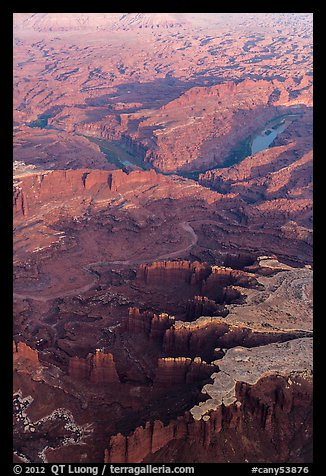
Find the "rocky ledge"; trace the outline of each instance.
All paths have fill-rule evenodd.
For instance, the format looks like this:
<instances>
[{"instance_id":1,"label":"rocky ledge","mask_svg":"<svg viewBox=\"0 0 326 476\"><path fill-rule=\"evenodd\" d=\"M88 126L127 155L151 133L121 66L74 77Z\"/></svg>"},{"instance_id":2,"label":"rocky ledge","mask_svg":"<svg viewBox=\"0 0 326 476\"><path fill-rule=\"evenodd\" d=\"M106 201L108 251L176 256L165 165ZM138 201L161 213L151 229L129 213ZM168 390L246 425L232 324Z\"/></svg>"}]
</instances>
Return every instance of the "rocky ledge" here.
<instances>
[{"instance_id":1,"label":"rocky ledge","mask_svg":"<svg viewBox=\"0 0 326 476\"><path fill-rule=\"evenodd\" d=\"M208 395L209 399L192 408L191 413L195 419L208 419L210 410L216 410L220 404L229 405L237 401L237 396L236 387L239 382L254 385L262 378L272 374L281 375L286 377L292 372L300 372L312 370L312 338L303 338L281 343L275 343L254 348L236 347L228 350L225 356L220 360L214 362L219 368L219 372L211 375L214 383L203 386L202 392ZM288 384L291 385L290 379Z\"/></svg>"}]
</instances>

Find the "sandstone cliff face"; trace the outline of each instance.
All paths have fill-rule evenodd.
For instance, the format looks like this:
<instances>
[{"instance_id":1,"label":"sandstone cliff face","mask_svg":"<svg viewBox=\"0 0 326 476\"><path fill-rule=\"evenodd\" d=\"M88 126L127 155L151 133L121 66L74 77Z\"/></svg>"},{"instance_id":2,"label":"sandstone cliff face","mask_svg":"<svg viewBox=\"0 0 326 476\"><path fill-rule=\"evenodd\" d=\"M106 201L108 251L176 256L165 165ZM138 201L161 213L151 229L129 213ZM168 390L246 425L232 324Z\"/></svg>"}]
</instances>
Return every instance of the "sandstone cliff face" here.
<instances>
[{"instance_id":1,"label":"sandstone cliff face","mask_svg":"<svg viewBox=\"0 0 326 476\"><path fill-rule=\"evenodd\" d=\"M228 310L223 306L219 304L216 304L215 300L212 300L205 296L195 296L193 300L191 300L187 303L186 310L186 317L185 315L187 321L191 321L196 319L201 316L219 316L224 317L228 314Z\"/></svg>"},{"instance_id":2,"label":"sandstone cliff face","mask_svg":"<svg viewBox=\"0 0 326 476\"><path fill-rule=\"evenodd\" d=\"M14 182L14 214L20 215L20 213L27 214L26 209L29 208L33 209L39 206L44 202L64 200L76 196L86 194L86 190L94 186L94 179L96 176L97 192L103 188L109 192L111 189L109 185L112 175L106 171L70 170L68 171L56 171L24 176Z\"/></svg>"},{"instance_id":3,"label":"sandstone cliff face","mask_svg":"<svg viewBox=\"0 0 326 476\"><path fill-rule=\"evenodd\" d=\"M24 366L29 367L27 368L38 369L40 365L39 361L38 352L30 347L25 343L20 341L17 343L13 340L13 356L14 368L19 368L20 370L24 370Z\"/></svg>"},{"instance_id":4,"label":"sandstone cliff face","mask_svg":"<svg viewBox=\"0 0 326 476\"><path fill-rule=\"evenodd\" d=\"M137 279L143 281L147 284L160 285L165 285L166 283L183 282L190 286L194 286L199 285L199 288L203 294L216 301L223 302L223 298L227 293L226 288L233 285L245 287L254 287L258 286L257 280L250 274L240 270L235 270L221 266L210 266L205 263L193 262L182 260L176 261L162 261L154 262L150 265L140 265L137 271Z\"/></svg>"},{"instance_id":5,"label":"sandstone cliff face","mask_svg":"<svg viewBox=\"0 0 326 476\"><path fill-rule=\"evenodd\" d=\"M247 347L253 347L257 345L264 345L273 342L282 342L300 337L308 336L312 333L308 331L295 330L291 331L274 329L265 332L263 329L253 329L243 324L230 324L223 319L212 317L201 317L195 321L189 322L176 321L174 325L167 329L164 335L163 344L163 349L166 355L175 356L185 356L193 358L199 356L207 361L211 361L214 355L213 351L214 347L231 348L238 345L243 345Z\"/></svg>"},{"instance_id":6,"label":"sandstone cliff face","mask_svg":"<svg viewBox=\"0 0 326 476\"><path fill-rule=\"evenodd\" d=\"M138 186L144 184L154 185L165 180L163 176L156 174L154 170L148 171L134 171L128 174L120 170L111 172L100 170L81 169L79 170L61 170L23 176L15 179L13 199L14 205L14 214L18 216L22 215L27 217L29 209L33 209L40 206L45 202L51 202L70 200L80 197L87 200L96 198L103 199L113 196L113 194L129 188Z\"/></svg>"},{"instance_id":7,"label":"sandstone cliff face","mask_svg":"<svg viewBox=\"0 0 326 476\"><path fill-rule=\"evenodd\" d=\"M187 172L221 166L233 148L252 134L264 124L281 113L281 106L288 106L296 104L297 100L291 100L286 86L277 80L271 81L258 80L254 81L247 79L237 84L233 82L207 87L198 87L192 88L176 99L165 105L149 118L141 122L138 129L138 138L145 144L151 144L150 150L147 154L147 159L162 171ZM149 128L153 128L153 138L147 139ZM304 101L308 106L311 102L309 95ZM186 123L184 117L188 118Z\"/></svg>"},{"instance_id":8,"label":"sandstone cliff face","mask_svg":"<svg viewBox=\"0 0 326 476\"><path fill-rule=\"evenodd\" d=\"M243 270L246 271L246 267L251 265L255 262L256 256L255 254L251 254L242 252L238 253L226 253L223 257L223 263L225 267L229 267L233 269Z\"/></svg>"},{"instance_id":9,"label":"sandstone cliff face","mask_svg":"<svg viewBox=\"0 0 326 476\"><path fill-rule=\"evenodd\" d=\"M289 143L276 146L257 153L253 156L248 157L238 164L224 169L217 169L209 171L199 176L199 183L212 188L223 194L237 193L246 201L250 203L258 203L279 198L295 199L300 198L311 198L312 192L312 154L310 136L309 141L305 139L292 139Z\"/></svg>"},{"instance_id":10,"label":"sandstone cliff face","mask_svg":"<svg viewBox=\"0 0 326 476\"><path fill-rule=\"evenodd\" d=\"M261 228L269 229L269 223L273 223L274 230L280 229L285 237L294 241L302 237L301 244L297 243L298 253L307 255L307 251L312 235L312 197L313 175L313 156L312 149L313 125L312 110L307 110L294 120L284 132L277 137L271 147L246 158L241 162L228 168L211 170L199 176L199 183L212 188L223 194L237 194L246 203L246 207L238 207L238 213L242 222L255 229L255 234L259 234L259 221ZM280 238L276 234L274 244Z\"/></svg>"},{"instance_id":11,"label":"sandstone cliff face","mask_svg":"<svg viewBox=\"0 0 326 476\"><path fill-rule=\"evenodd\" d=\"M240 270L234 270L231 268L216 266L211 267L211 273L203 283L202 286L202 293L212 299L220 303L224 302L228 303L241 299L241 292L232 286L238 286L251 288L260 287L255 277L251 276L250 274Z\"/></svg>"},{"instance_id":12,"label":"sandstone cliff face","mask_svg":"<svg viewBox=\"0 0 326 476\"><path fill-rule=\"evenodd\" d=\"M14 189L13 194L13 204L14 214L19 215L27 216L28 214L28 207L25 194L22 190L20 186L17 185Z\"/></svg>"},{"instance_id":13,"label":"sandstone cliff face","mask_svg":"<svg viewBox=\"0 0 326 476\"><path fill-rule=\"evenodd\" d=\"M199 357L193 359L182 357L173 358L168 357L158 359L158 364L154 381L154 384L159 385L191 384L192 383L207 379L216 367L213 365L208 364Z\"/></svg>"},{"instance_id":14,"label":"sandstone cliff face","mask_svg":"<svg viewBox=\"0 0 326 476\"><path fill-rule=\"evenodd\" d=\"M116 383L120 382L116 369L114 360L112 354L103 352L99 350L96 350L95 354L90 354L84 359L76 356L69 359L69 375L78 380L89 380L95 384Z\"/></svg>"},{"instance_id":15,"label":"sandstone cliff face","mask_svg":"<svg viewBox=\"0 0 326 476\"><path fill-rule=\"evenodd\" d=\"M147 283L157 283L162 284L167 282L180 281L190 284L196 284L201 282L210 272L210 268L206 263L192 262L184 260L179 260L175 261L160 261L154 262L150 265L140 265L137 274L137 278Z\"/></svg>"},{"instance_id":16,"label":"sandstone cliff face","mask_svg":"<svg viewBox=\"0 0 326 476\"><path fill-rule=\"evenodd\" d=\"M120 152L133 151L132 163L182 175L230 163L241 143L248 154L248 139L271 118L290 110L305 111L312 105L311 14L240 14L218 14L217 24L178 25L173 14L72 14L15 14L21 21L15 36L14 80L15 150L22 162L17 167L15 193L15 335L36 346L39 353L23 344L14 345L15 378L15 448L24 462L100 462L107 446L106 461L262 461L308 461L310 457L311 415L310 355L304 347L291 347L311 322L307 304L313 293L308 270L291 271L274 262L271 252L304 266L311 257L311 151L305 136L312 134L308 121L295 121L275 143L274 151L265 151L235 167L216 172L203 184L174 175L169 177L149 172L111 172ZM134 280L136 267L140 264L175 258L195 259L232 266L238 261L242 271L258 271L262 289L247 274L188 262L145 265ZM266 254L264 266L239 255L244 251ZM109 351L70 360L70 375L66 375L68 356L86 355L104 344ZM175 321L161 310L192 320L205 315L192 324ZM272 347L263 360L263 344L286 341L283 346ZM222 254L231 250L240 257L223 261ZM104 156L105 140L83 138L83 134L112 141ZM52 169L80 169L80 171L51 173ZM216 319L216 314L224 314L223 305L229 312L226 319ZM126 307L136 306L127 318ZM25 176L33 170L50 171ZM156 314L143 309L161 309ZM306 356L304 366L296 366ZM284 359L277 359L285 349Z\"/></svg>"},{"instance_id":17,"label":"sandstone cliff face","mask_svg":"<svg viewBox=\"0 0 326 476\"><path fill-rule=\"evenodd\" d=\"M139 427L127 437L120 434L111 437L105 453L105 462L120 463L158 462L162 460L176 462L264 462L309 462L312 457L311 441L312 431L311 423L312 403L312 383L310 378L303 375L296 375L289 378L273 376L263 378L254 385L239 383L237 387L237 402L228 406L221 405L216 410L211 411L208 419L194 420L188 412L165 426L161 421L147 422L144 427Z\"/></svg>"},{"instance_id":18,"label":"sandstone cliff face","mask_svg":"<svg viewBox=\"0 0 326 476\"><path fill-rule=\"evenodd\" d=\"M166 313L162 313L158 315L152 312L148 311L140 312L139 308L135 308L131 307L133 308L129 308L129 313L127 323L127 332L132 335L140 333L145 335L151 340L161 343L166 330L173 325L174 321L174 316L170 316Z\"/></svg>"},{"instance_id":19,"label":"sandstone cliff face","mask_svg":"<svg viewBox=\"0 0 326 476\"><path fill-rule=\"evenodd\" d=\"M247 203L236 194L222 195L188 181L185 188L185 179L157 174L153 171L134 171L128 174L121 171L98 171L87 169L80 170L44 172L16 177L14 183L14 218L20 220L36 218L48 224L70 216L81 216L92 210L105 207L104 202L117 199L114 206L129 207L131 218L139 221L139 205L146 206L150 203L155 207L155 202L160 200L164 209L168 204L162 200L168 198L173 205L189 222L196 221L188 206L190 202L195 203L199 219L209 214L211 223L204 226L195 225L193 235L199 243L202 239L215 251L222 240L224 248L242 249L257 255L257 250L306 261L311 262L311 199L298 196L295 198L279 198L252 204ZM150 265L144 265L137 277L158 282L164 278L166 282L173 283L179 274L184 274L184 283L198 284L198 289L194 289L194 294L200 294L199 284L210 274L210 269L205 263L155 262ZM46 240L41 238L39 247L43 248ZM185 248L183 256L191 250L190 246ZM31 247L31 241L24 246ZM180 229L180 234L187 235ZM283 194L281 186L279 193ZM185 243L189 244L189 237Z\"/></svg>"}]
</instances>

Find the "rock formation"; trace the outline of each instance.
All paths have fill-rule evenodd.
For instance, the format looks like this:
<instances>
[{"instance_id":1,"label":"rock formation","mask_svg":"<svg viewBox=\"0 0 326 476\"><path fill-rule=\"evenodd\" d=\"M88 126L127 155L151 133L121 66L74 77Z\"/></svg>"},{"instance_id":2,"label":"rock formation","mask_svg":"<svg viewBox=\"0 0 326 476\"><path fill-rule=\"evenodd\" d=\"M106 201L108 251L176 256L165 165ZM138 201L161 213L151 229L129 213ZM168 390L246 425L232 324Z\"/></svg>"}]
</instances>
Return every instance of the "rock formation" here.
<instances>
[{"instance_id":1,"label":"rock formation","mask_svg":"<svg viewBox=\"0 0 326 476\"><path fill-rule=\"evenodd\" d=\"M89 354L86 359L80 358L76 356L69 359L69 374L71 377L80 380L89 379L92 383L96 384L115 383L120 382L116 369L114 360L112 354L103 352L99 349L97 349L94 355Z\"/></svg>"},{"instance_id":2,"label":"rock formation","mask_svg":"<svg viewBox=\"0 0 326 476\"><path fill-rule=\"evenodd\" d=\"M39 172L47 170L61 169L77 169L84 168L111 170L117 167L108 162L100 147L85 137L77 136L73 136L68 132L51 129L43 129L25 126L20 127L19 131L14 131L14 140L15 144L14 155L14 175L19 175L30 169L31 172ZM43 149L36 154L35 148L39 149L40 143Z\"/></svg>"},{"instance_id":3,"label":"rock formation","mask_svg":"<svg viewBox=\"0 0 326 476\"><path fill-rule=\"evenodd\" d=\"M251 287L259 286L256 278L249 274L239 270L234 270L230 268L214 266L211 270L211 274L207 278L202 285L202 293L206 296L214 300L219 303L227 302L228 303L241 299L241 293L232 286Z\"/></svg>"},{"instance_id":4,"label":"rock formation","mask_svg":"<svg viewBox=\"0 0 326 476\"><path fill-rule=\"evenodd\" d=\"M193 300L189 300L187 304L186 311L186 320L191 321L196 319L201 316L220 316L224 317L228 314L228 310L223 306L218 304L213 300L210 299L205 296L195 296ZM239 296L241 294L238 292ZM231 300L234 302L234 299Z\"/></svg>"},{"instance_id":5,"label":"rock formation","mask_svg":"<svg viewBox=\"0 0 326 476\"><path fill-rule=\"evenodd\" d=\"M195 244L207 243L214 250L222 239L223 245L221 259L229 248L242 249L254 256L258 256L258 251L305 262L309 262L312 244L310 224L311 202L307 199L293 199L289 210L287 200L275 200L257 205L247 205L233 194L223 195L203 187L195 185L193 181L157 174L153 171L135 171L128 173L120 171L98 171L87 169L80 170L53 171L17 176L14 182L14 213L18 228L19 221L33 218L33 231L56 222L60 228L60 221L69 217L94 220L99 212L105 208L105 204L112 203L109 213L114 215L118 209L128 209L130 218L135 222L139 230L143 229L141 214L148 203L160 204L160 211L154 210L160 216L159 223L164 223L164 213L169 218L162 228L164 239L159 241L162 252L154 255L160 260L150 259L154 253L148 253L145 260L138 259L138 264L152 262L139 268L138 275L140 279L146 280L146 272L155 281L155 276L170 276L183 272L186 283L192 273L192 284L198 284L209 274L209 266L194 260L192 264L166 260L180 256L178 249L183 249L185 258ZM44 244L38 244L39 238L45 239L44 228L35 241L35 248L43 248ZM149 228L153 222L148 210L145 214ZM270 219L277 223L277 227L270 227L265 222ZM152 239L155 229L151 228L147 232L148 239ZM41 207L46 203L52 203L47 209ZM171 284L174 279L166 278ZM191 201L193 209L187 206ZM182 241L182 245L173 244ZM143 247L142 254L146 255Z\"/></svg>"},{"instance_id":6,"label":"rock formation","mask_svg":"<svg viewBox=\"0 0 326 476\"><path fill-rule=\"evenodd\" d=\"M139 308L130 308L128 317L126 330L131 335L139 333L146 335L148 338L158 342L162 342L165 331L173 324L175 319L174 316L170 316L166 313L162 313L158 315L149 311L140 312Z\"/></svg>"},{"instance_id":7,"label":"rock formation","mask_svg":"<svg viewBox=\"0 0 326 476\"><path fill-rule=\"evenodd\" d=\"M199 357L193 359L182 357L173 358L167 357L158 359L158 365L154 381L154 384L159 385L164 385L187 384L207 379L214 370L215 366L208 364Z\"/></svg>"},{"instance_id":8,"label":"rock formation","mask_svg":"<svg viewBox=\"0 0 326 476\"><path fill-rule=\"evenodd\" d=\"M206 385L204 391L214 388L219 396L211 392L212 398L179 418L165 425L160 421L148 422L127 436L120 434L111 437L105 453L105 463L158 462L163 458L173 462L201 462L202 454L206 455L206 462L226 462L231 460L235 462L279 462L296 463L311 461L312 450L308 435L312 435L312 427L310 418L312 410L312 395L311 374L307 370L311 363L307 354L300 351L311 348L311 339L301 339L282 344L272 344L254 349L236 348L223 359L218 361L220 366L225 362L229 363L229 359L235 358L237 365L232 364L232 374L236 368L233 378L221 371L216 374L215 383ZM256 367L255 359L259 359L261 365ZM297 439L291 439L294 431ZM295 359L295 371L292 366ZM189 451L196 446L196 451ZM275 357L270 360L271 353Z\"/></svg>"},{"instance_id":9,"label":"rock formation","mask_svg":"<svg viewBox=\"0 0 326 476\"><path fill-rule=\"evenodd\" d=\"M39 368L40 364L39 362L39 358L37 350L33 349L24 342L20 341L17 343L13 340L13 359L14 365L22 371L24 368L24 366L35 369Z\"/></svg>"},{"instance_id":10,"label":"rock formation","mask_svg":"<svg viewBox=\"0 0 326 476\"><path fill-rule=\"evenodd\" d=\"M302 330L284 330L272 329L268 330L258 329L253 329L242 324L229 324L226 320L214 317L203 317L191 322L176 321L173 326L166 330L163 341L163 347L165 354L173 356L183 356L192 357L199 356L208 361L212 361L212 352L214 347L229 348L240 345L248 347L265 344L273 342L283 342L289 340L311 335L311 332Z\"/></svg>"},{"instance_id":11,"label":"rock formation","mask_svg":"<svg viewBox=\"0 0 326 476\"><path fill-rule=\"evenodd\" d=\"M204 263L195 262L191 262L183 260L178 260L174 261L163 261L155 262L150 265L140 265L137 274L137 278L142 280L146 283L161 283L161 284L172 281L183 281L189 284L196 284L201 282L210 272L210 267Z\"/></svg>"},{"instance_id":12,"label":"rock formation","mask_svg":"<svg viewBox=\"0 0 326 476\"><path fill-rule=\"evenodd\" d=\"M52 150L59 155L58 162L66 165L70 160L73 165L80 154L85 166L92 161L84 155L80 140L84 142L95 162L102 168L106 167L101 152L92 150L93 143L77 134L119 141L160 170L178 172L203 171L223 163L231 151L265 122L292 107L310 107L312 103L312 52L310 39L312 28L310 15L292 15L290 20L270 14L258 14L241 18L237 15L173 14L140 14L15 14L15 48L18 60L14 62L15 76L14 112L16 129L30 123L34 127L53 127L44 133L34 159L27 149L29 163L41 166L41 158L56 163ZM17 161L22 161L26 151L21 146L22 136L18 130L15 145ZM61 144L68 148L69 158L65 157ZM73 133L74 139L70 142L64 133ZM107 29L114 40L107 44ZM285 35L275 42L281 28ZM76 37L76 43L69 38L72 31ZM252 30L260 32L254 39ZM168 33L171 26L175 34ZM56 134L58 142L52 141Z\"/></svg>"},{"instance_id":13,"label":"rock formation","mask_svg":"<svg viewBox=\"0 0 326 476\"><path fill-rule=\"evenodd\" d=\"M244 287L254 287L258 286L257 280L250 274L240 270L235 270L221 266L210 266L205 263L202 263L177 260L179 261L169 261L155 262L150 265L140 265L137 274L137 279L145 282L146 284L164 286L182 282L197 289L204 295L217 303L232 302L240 298L241 294L238 290L233 288L233 285Z\"/></svg>"},{"instance_id":14,"label":"rock formation","mask_svg":"<svg viewBox=\"0 0 326 476\"><path fill-rule=\"evenodd\" d=\"M98 170L82 170L54 171L37 174L33 174L15 179L14 185L14 213L26 215L29 207L36 207L47 201L53 200L54 198L58 201L79 196L85 199L93 197L100 199L108 198L114 193L122 191L126 187L136 187L137 185L148 184L154 185L164 180L164 177L158 175L153 171L146 172L135 171L127 174L120 170L110 172ZM57 192L59 188L59 195Z\"/></svg>"},{"instance_id":15,"label":"rock formation","mask_svg":"<svg viewBox=\"0 0 326 476\"><path fill-rule=\"evenodd\" d=\"M156 148L151 151L150 159L157 168L164 171L180 171L187 172L206 169L224 165L224 161L238 144L254 133L260 125L280 115L281 111L280 106L292 104L288 98L288 94L283 84L277 81L254 81L246 80L238 84L232 82L207 88L192 88L179 98L164 106L156 114L140 125L139 134L141 139L141 127L146 128L150 126L157 128L154 133ZM284 91L286 100L269 101L275 90ZM237 135L232 127L234 122L238 124ZM189 118L186 124L182 117ZM232 94L232 103L228 101Z\"/></svg>"}]
</instances>

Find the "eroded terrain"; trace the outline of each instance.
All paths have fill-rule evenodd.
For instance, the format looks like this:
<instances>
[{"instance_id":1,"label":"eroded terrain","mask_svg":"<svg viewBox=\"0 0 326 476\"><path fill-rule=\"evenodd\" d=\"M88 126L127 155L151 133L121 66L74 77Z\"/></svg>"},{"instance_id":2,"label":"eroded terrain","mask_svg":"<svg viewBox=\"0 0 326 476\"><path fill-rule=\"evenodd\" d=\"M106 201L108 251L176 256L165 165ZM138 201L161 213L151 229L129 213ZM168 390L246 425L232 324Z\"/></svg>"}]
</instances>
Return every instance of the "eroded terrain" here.
<instances>
[{"instance_id":1,"label":"eroded terrain","mask_svg":"<svg viewBox=\"0 0 326 476\"><path fill-rule=\"evenodd\" d=\"M288 240L289 260L296 260L297 268L279 262L275 256L259 257L259 247L246 250L231 235L230 242L218 243L219 235L214 238L214 253L207 253L207 229L215 228L224 233L234 223L226 205L221 207L225 196L185 179L165 177L152 172L89 171L57 171L17 178L15 196L15 277L14 286L15 340L28 345L15 348L15 397L17 404L16 449L19 457L29 461L102 461L110 439L121 433L126 436L148 422L169 422L192 412L209 397L202 391L221 370L218 364L230 356L226 349L236 349L241 346L268 350L271 344L311 338L312 271L295 258L297 241ZM140 461L156 451L152 449L146 453L130 454L126 461ZM108 458L113 461L125 460L111 449ZM266 375L266 370L258 368L255 381ZM271 364L270 371L278 374L279 366ZM57 193L57 184L63 185L61 195ZM18 410L25 403L24 415Z\"/></svg>"},{"instance_id":2,"label":"eroded terrain","mask_svg":"<svg viewBox=\"0 0 326 476\"><path fill-rule=\"evenodd\" d=\"M14 65L14 456L16 462L273 462L302 463L312 461L312 93L311 20L309 14L251 14L210 17L179 14L46 14L15 14ZM271 133L274 138L265 148L254 147Z\"/></svg>"}]
</instances>

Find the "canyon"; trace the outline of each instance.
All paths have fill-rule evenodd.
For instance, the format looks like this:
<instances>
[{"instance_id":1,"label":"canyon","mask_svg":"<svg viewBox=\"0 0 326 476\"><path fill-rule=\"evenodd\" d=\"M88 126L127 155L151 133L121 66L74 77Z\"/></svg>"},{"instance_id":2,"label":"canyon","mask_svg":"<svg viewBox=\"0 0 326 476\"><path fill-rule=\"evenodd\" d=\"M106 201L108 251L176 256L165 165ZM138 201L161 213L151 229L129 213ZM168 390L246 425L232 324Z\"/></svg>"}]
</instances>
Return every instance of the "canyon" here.
<instances>
[{"instance_id":1,"label":"canyon","mask_svg":"<svg viewBox=\"0 0 326 476\"><path fill-rule=\"evenodd\" d=\"M192 420L198 406L203 410L211 405L204 390L221 370L221 364L233 349L268 349L273 345L312 341L312 270L299 255L296 240L288 238L288 261L295 261L295 267L279 261L276 255L259 256L259 248L244 249L243 236L233 235L234 247L217 245L220 235L216 237L215 254L204 261L207 240L206 227L219 227L224 236L233 222L225 202L225 195L196 184L185 194L187 179L160 175L153 171L99 171L77 170L50 171L40 174L26 174L15 178L14 208L15 238L14 270L15 356L14 390L18 399L33 398L26 411L30 426L35 427L45 420L49 438L45 444L35 429L30 441L30 430L22 432L17 425L17 461L98 461L127 462L158 461L175 443L185 450L192 440L197 444L207 430ZM55 435L59 416L49 417L59 405L79 429L74 437L69 434L59 443ZM126 437L141 452L121 457ZM183 461L183 449L178 449L179 456L169 456L164 461ZM214 445L209 444L208 460L214 461ZM255 379L259 382L270 374L263 370ZM163 441L149 448L146 439ZM312 389L308 373L302 380ZM271 368L271 375L278 375L280 367ZM152 424L158 433L150 438ZM180 431L180 439L168 439ZM56 394L49 408L49 395ZM255 458L248 448L247 459ZM295 365L286 378L296 371ZM184 430L189 437L183 440ZM140 437L144 448L137 443ZM275 404L278 412L284 411Z\"/></svg>"},{"instance_id":2,"label":"canyon","mask_svg":"<svg viewBox=\"0 0 326 476\"><path fill-rule=\"evenodd\" d=\"M13 284L13 372L14 462L19 463L206 463L308 463L312 461L313 325L313 202L312 27L311 14L88 14L14 13L14 43ZM274 136L262 150L255 151L256 138Z\"/></svg>"}]
</instances>

